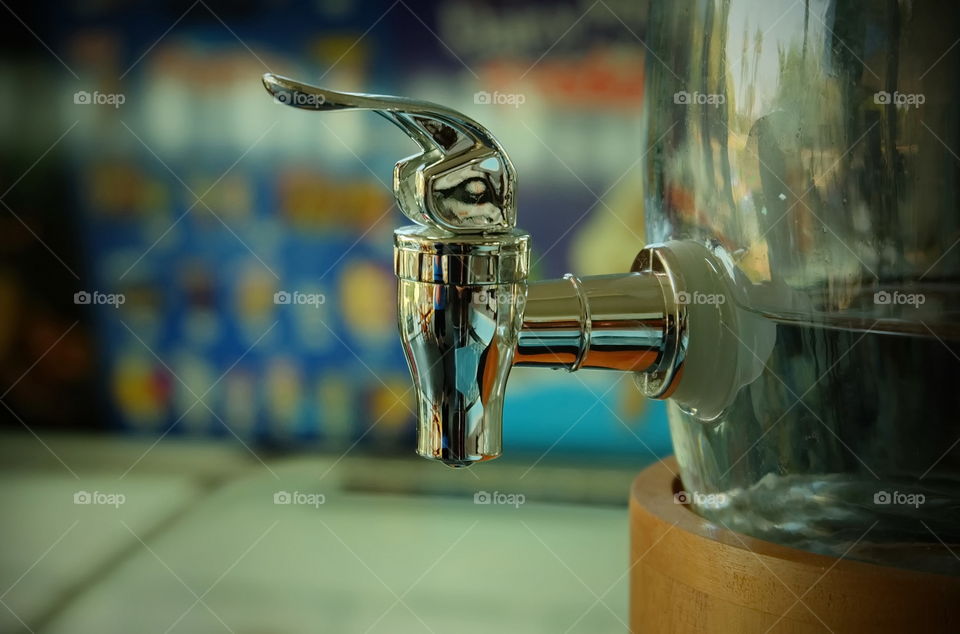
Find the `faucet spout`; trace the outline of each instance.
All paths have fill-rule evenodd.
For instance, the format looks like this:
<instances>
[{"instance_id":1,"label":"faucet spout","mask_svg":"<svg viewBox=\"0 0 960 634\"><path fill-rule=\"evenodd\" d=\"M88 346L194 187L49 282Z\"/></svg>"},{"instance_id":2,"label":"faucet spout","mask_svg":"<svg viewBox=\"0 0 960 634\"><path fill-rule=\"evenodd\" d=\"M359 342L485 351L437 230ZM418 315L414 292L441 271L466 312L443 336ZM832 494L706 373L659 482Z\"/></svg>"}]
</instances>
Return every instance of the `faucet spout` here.
<instances>
[{"instance_id":1,"label":"faucet spout","mask_svg":"<svg viewBox=\"0 0 960 634\"><path fill-rule=\"evenodd\" d=\"M516 170L501 144L478 121L441 105L392 96L342 93L268 74L263 77L264 86L280 104L316 111L371 110L389 119L420 146L421 152L399 161L394 168L394 191L400 210L417 225L400 228L394 233L394 261L398 284L398 323L403 350L411 371L418 402L418 454L458 468L495 458L501 454L502 409L509 373L514 365L559 368L574 371L583 368L633 372L639 389L650 398L673 398L680 406L708 421L717 417L739 387L737 316L728 296L724 265L701 245L687 241L643 247L629 273L528 283L530 235L516 228ZM688 332L688 320L697 326Z\"/></svg>"},{"instance_id":2,"label":"faucet spout","mask_svg":"<svg viewBox=\"0 0 960 634\"><path fill-rule=\"evenodd\" d=\"M650 272L633 272L581 278L569 274L560 279L531 283L528 288L522 324L514 364L522 366L545 366L573 371L583 368L644 372L660 364L667 350L671 319L668 306L670 294L669 281L661 274Z\"/></svg>"},{"instance_id":3,"label":"faucet spout","mask_svg":"<svg viewBox=\"0 0 960 634\"><path fill-rule=\"evenodd\" d=\"M658 374L662 377L650 397L668 394L683 358L680 337L684 330L684 308L675 302L671 278L663 268L649 264L653 252L629 273L579 278L569 275L561 279L527 283L529 235L519 231L493 235L447 236L425 227L406 227L395 232L395 269L399 280L398 307L400 337L418 398L418 455L458 468L499 457L502 449L502 413L509 372L514 365L559 368L574 371L583 368L628 371L648 377Z\"/></svg>"},{"instance_id":4,"label":"faucet spout","mask_svg":"<svg viewBox=\"0 0 960 634\"><path fill-rule=\"evenodd\" d=\"M427 227L406 227L395 232L395 266L398 279L398 320L401 341L417 394L418 422L417 454L459 468L500 456L503 400L520 330L529 256L527 234L519 231L494 236L472 235L452 238Z\"/></svg>"}]
</instances>

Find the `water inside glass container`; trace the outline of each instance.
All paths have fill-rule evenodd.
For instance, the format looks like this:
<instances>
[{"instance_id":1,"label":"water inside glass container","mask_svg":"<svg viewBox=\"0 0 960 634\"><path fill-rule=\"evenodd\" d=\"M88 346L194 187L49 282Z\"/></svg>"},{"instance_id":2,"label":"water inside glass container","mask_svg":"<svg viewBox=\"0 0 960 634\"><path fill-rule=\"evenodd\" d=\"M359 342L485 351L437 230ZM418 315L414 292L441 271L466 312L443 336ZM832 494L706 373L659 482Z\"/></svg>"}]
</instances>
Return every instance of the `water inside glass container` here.
<instances>
[{"instance_id":1,"label":"water inside glass container","mask_svg":"<svg viewBox=\"0 0 960 634\"><path fill-rule=\"evenodd\" d=\"M719 419L708 423L670 407L671 430L685 488L694 492L722 494L697 507L701 514L736 531L806 550L931 571L960 573L960 563L945 545L960 543L960 452L950 452L960 438L960 367L955 346L932 332L909 332L897 321L876 322L871 330L843 327L837 324L798 324L765 315L776 324L776 341L759 377L741 389Z\"/></svg>"}]
</instances>

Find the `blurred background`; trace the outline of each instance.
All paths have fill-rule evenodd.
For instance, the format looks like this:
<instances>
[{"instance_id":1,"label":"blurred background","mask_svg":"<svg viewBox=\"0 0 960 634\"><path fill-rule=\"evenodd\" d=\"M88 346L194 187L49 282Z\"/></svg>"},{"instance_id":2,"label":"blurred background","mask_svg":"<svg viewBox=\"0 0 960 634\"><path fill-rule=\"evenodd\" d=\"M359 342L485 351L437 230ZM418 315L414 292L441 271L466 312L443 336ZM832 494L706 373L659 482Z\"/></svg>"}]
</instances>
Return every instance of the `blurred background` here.
<instances>
[{"instance_id":1,"label":"blurred background","mask_svg":"<svg viewBox=\"0 0 960 634\"><path fill-rule=\"evenodd\" d=\"M644 242L641 171L649 144L643 124L645 4L621 0L549 2L376 0L120 2L95 0L4 6L0 47L0 415L3 421L1 631L394 632L417 631L624 631L626 627L626 503L630 479L640 468L671 451L663 404L643 400L626 375L515 369L506 395L503 459L462 474L414 458L414 395L396 333L391 231L404 222L390 191L393 164L417 148L389 123L368 113L316 114L278 106L259 83L266 71L341 90L405 95L448 105L480 121L498 136L519 170L519 224L533 235L533 278L624 271Z\"/></svg>"}]
</instances>

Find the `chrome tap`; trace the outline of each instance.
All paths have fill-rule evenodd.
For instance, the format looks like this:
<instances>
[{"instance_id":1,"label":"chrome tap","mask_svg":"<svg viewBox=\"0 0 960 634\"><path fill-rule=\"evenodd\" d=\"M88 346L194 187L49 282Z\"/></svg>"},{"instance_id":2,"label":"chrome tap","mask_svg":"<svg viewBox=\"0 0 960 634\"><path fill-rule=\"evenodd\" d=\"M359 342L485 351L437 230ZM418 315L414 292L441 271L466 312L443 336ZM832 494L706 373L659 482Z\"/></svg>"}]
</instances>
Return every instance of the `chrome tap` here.
<instances>
[{"instance_id":1,"label":"chrome tap","mask_svg":"<svg viewBox=\"0 0 960 634\"><path fill-rule=\"evenodd\" d=\"M513 365L561 368L570 371L586 368L634 372L639 389L650 398L674 398L681 406L707 420L719 414L738 386L736 350L737 317L723 260L700 243L678 242L643 247L628 273L528 282L530 235L516 228L516 171L502 146L485 127L463 114L440 105L399 97L335 92L266 73L262 81L276 101L299 108L321 111L368 109L392 121L421 147L422 151L395 164L393 187L401 211L416 224L395 230L394 262L398 282L398 322L403 348L418 396L418 454L460 468L501 455L502 408L508 376ZM724 298L713 302L690 302L693 291Z\"/></svg>"}]
</instances>

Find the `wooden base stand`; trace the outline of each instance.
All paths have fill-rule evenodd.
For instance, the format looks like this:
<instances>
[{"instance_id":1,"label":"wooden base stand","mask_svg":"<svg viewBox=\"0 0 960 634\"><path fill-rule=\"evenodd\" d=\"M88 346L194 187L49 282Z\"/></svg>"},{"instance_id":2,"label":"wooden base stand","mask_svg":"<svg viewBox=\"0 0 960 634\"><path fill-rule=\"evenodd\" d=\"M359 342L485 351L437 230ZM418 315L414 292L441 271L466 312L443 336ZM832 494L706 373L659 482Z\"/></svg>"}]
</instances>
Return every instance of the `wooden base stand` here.
<instances>
[{"instance_id":1,"label":"wooden base stand","mask_svg":"<svg viewBox=\"0 0 960 634\"><path fill-rule=\"evenodd\" d=\"M672 458L645 469L634 481L630 501L631 556L630 621L632 632L647 634L674 633L842 633L960 632L960 578L920 573L817 555L730 532L697 516L689 507L674 502L674 492L680 489L677 464Z\"/></svg>"}]
</instances>

